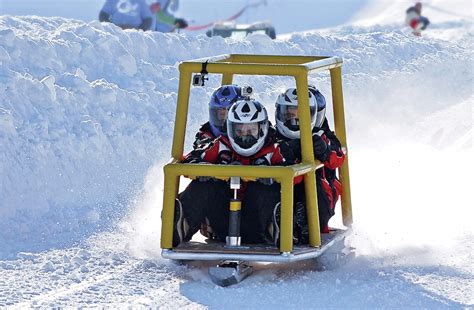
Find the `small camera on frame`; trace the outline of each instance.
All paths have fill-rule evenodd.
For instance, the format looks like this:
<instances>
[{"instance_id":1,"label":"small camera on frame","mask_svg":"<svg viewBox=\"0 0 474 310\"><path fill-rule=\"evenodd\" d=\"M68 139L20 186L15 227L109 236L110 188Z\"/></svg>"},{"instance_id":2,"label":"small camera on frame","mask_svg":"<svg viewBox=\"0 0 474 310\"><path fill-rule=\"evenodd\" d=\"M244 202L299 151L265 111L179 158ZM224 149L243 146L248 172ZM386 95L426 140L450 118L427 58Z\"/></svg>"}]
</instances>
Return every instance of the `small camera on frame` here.
<instances>
[{"instance_id":1,"label":"small camera on frame","mask_svg":"<svg viewBox=\"0 0 474 310\"><path fill-rule=\"evenodd\" d=\"M204 86L205 80L209 79L204 75L202 74L195 74L192 79L192 85L195 86Z\"/></svg>"},{"instance_id":2,"label":"small camera on frame","mask_svg":"<svg viewBox=\"0 0 474 310\"><path fill-rule=\"evenodd\" d=\"M241 95L244 97L249 97L251 96L253 92L253 88L250 86L243 86L241 89Z\"/></svg>"}]
</instances>

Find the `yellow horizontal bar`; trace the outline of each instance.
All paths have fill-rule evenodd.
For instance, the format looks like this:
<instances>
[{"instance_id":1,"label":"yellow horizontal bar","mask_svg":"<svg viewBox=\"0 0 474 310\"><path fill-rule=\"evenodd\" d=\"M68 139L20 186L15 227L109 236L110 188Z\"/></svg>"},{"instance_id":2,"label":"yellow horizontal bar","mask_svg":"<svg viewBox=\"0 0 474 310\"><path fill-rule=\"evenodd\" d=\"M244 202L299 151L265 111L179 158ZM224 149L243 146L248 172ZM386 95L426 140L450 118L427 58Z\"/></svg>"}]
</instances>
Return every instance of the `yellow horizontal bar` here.
<instances>
[{"instance_id":1,"label":"yellow horizontal bar","mask_svg":"<svg viewBox=\"0 0 474 310\"><path fill-rule=\"evenodd\" d=\"M326 59L322 60L319 60L312 63L300 65L294 64L289 65L283 64L240 63L209 63L206 68L207 72L213 74L231 74L254 75L272 75L289 76L306 75L309 71L313 72L324 71L341 66L341 63L337 62L336 59ZM202 68L202 63L193 63L185 62L180 64L180 70L184 72L197 73L201 72Z\"/></svg>"},{"instance_id":2,"label":"yellow horizontal bar","mask_svg":"<svg viewBox=\"0 0 474 310\"><path fill-rule=\"evenodd\" d=\"M194 164L171 163L164 166L165 174L170 173L174 175L197 176L211 176L219 178L222 177L229 177L233 176L237 177L258 178L274 178L278 179L287 178L293 178L296 176L305 174L315 170L316 166L312 164L300 164L289 166L252 166L230 165L216 165Z\"/></svg>"},{"instance_id":3,"label":"yellow horizontal bar","mask_svg":"<svg viewBox=\"0 0 474 310\"><path fill-rule=\"evenodd\" d=\"M300 74L307 74L308 69L305 66L293 64L294 65L271 64L245 63L231 63L226 62L222 63L208 63L206 69L208 73L223 74L221 73L250 75L271 75L294 76ZM184 72L199 73L202 69L202 63L196 62L184 62L180 64L180 71Z\"/></svg>"},{"instance_id":4,"label":"yellow horizontal bar","mask_svg":"<svg viewBox=\"0 0 474 310\"><path fill-rule=\"evenodd\" d=\"M208 62L206 69L208 73L242 74L255 75L279 75L294 76L303 74L305 75L309 72L313 72L329 70L338 67L342 66L342 59L338 57L334 57L294 56L259 55L221 55L213 57L205 58L180 63L180 70L188 72L201 72L202 68L202 63ZM233 62L238 59L241 62Z\"/></svg>"}]
</instances>

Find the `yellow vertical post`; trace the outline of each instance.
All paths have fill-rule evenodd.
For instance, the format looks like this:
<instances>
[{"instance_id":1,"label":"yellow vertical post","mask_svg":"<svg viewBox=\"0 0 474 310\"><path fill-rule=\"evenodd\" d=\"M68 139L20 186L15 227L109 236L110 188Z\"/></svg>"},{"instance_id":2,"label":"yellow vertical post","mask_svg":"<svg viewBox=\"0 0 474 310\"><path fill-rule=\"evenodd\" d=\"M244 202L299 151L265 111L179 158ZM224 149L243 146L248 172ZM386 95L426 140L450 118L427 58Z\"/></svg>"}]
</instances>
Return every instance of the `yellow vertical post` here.
<instances>
[{"instance_id":1,"label":"yellow vertical post","mask_svg":"<svg viewBox=\"0 0 474 310\"><path fill-rule=\"evenodd\" d=\"M280 213L281 211L280 224L280 252L291 252L293 248L293 177L286 177L281 182L281 206Z\"/></svg>"},{"instance_id":2,"label":"yellow vertical post","mask_svg":"<svg viewBox=\"0 0 474 310\"><path fill-rule=\"evenodd\" d=\"M300 136L301 142L302 162L314 164L314 158L312 142L312 130L311 126L309 102L308 89L308 83L307 72L296 76L296 80L298 99L298 112L300 123ZM319 217L317 200L316 183L314 171L304 175L304 181L309 234L309 245L317 247L321 245L321 240L319 222Z\"/></svg>"},{"instance_id":3,"label":"yellow vertical post","mask_svg":"<svg viewBox=\"0 0 474 310\"><path fill-rule=\"evenodd\" d=\"M175 118L175 124L173 138L172 153L172 157L179 160L181 157L183 152L188 109L192 71L187 70L185 63L179 66L180 71L179 88L176 113ZM174 212L175 198L177 197L179 186L179 177L171 170L173 166L164 166L164 173L165 178L164 187L163 200L162 223L161 246L163 249L172 248L173 229L174 221Z\"/></svg>"},{"instance_id":4,"label":"yellow vertical post","mask_svg":"<svg viewBox=\"0 0 474 310\"><path fill-rule=\"evenodd\" d=\"M228 85L232 84L233 80L233 74L229 73L224 73L222 76L221 86L222 85Z\"/></svg>"},{"instance_id":5,"label":"yellow vertical post","mask_svg":"<svg viewBox=\"0 0 474 310\"><path fill-rule=\"evenodd\" d=\"M344 109L342 85L342 72L341 67L337 67L330 70L334 116L335 128L335 132L343 147L348 150L347 144ZM347 152L345 160L339 171L339 175L343 190L341 202L343 222L344 226L349 226L353 223L351 199L350 186L348 159L348 154Z\"/></svg>"},{"instance_id":6,"label":"yellow vertical post","mask_svg":"<svg viewBox=\"0 0 474 310\"><path fill-rule=\"evenodd\" d=\"M174 224L174 210L177 187L179 183L179 176L178 176L170 171L169 167L165 166L164 171L165 178L164 183L163 203L162 216L161 245L161 249L170 249L174 246L172 244Z\"/></svg>"},{"instance_id":7,"label":"yellow vertical post","mask_svg":"<svg viewBox=\"0 0 474 310\"><path fill-rule=\"evenodd\" d=\"M177 102L177 108L175 118L175 123L173 139L172 152L172 157L176 159L180 159L183 153L184 143L188 109L190 91L191 79L191 72L185 68L186 64L181 64L179 67L180 71L179 88Z\"/></svg>"}]
</instances>

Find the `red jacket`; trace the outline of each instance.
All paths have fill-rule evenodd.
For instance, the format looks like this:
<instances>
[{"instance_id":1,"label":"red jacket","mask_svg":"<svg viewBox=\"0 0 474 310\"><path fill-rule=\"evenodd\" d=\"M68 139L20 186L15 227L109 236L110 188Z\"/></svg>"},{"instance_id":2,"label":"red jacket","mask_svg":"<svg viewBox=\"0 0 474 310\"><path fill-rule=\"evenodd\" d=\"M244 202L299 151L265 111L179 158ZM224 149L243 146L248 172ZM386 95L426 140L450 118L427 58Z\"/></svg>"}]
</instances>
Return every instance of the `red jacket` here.
<instances>
[{"instance_id":1,"label":"red jacket","mask_svg":"<svg viewBox=\"0 0 474 310\"><path fill-rule=\"evenodd\" d=\"M317 170L316 177L321 180L324 189L330 202L330 207L334 209L336 203L342 192L342 187L336 175L336 169L342 166L345 159L345 155L342 151L340 143L335 134L330 129L327 120L325 119L321 128L317 128L313 129L313 135L319 135L327 145L326 151L322 154L318 155L315 154L316 159L320 160L324 165L324 167ZM301 149L300 140L292 140L278 133L277 134L277 139L283 144L287 143L290 147L295 155L297 161L301 161ZM299 183L303 180L302 176L295 179L295 184Z\"/></svg>"},{"instance_id":2,"label":"red jacket","mask_svg":"<svg viewBox=\"0 0 474 310\"><path fill-rule=\"evenodd\" d=\"M336 175L336 169L341 167L345 159L345 155L342 150L341 145L334 132L330 130L327 120L324 120L321 130L322 131L321 138L327 143L327 149L325 153L318 158L324 164L324 168L318 169L317 172L317 176L321 178L323 187L329 198L331 208L334 209L337 201L342 193L342 186ZM319 131L312 134L318 134L321 132Z\"/></svg>"},{"instance_id":3,"label":"red jacket","mask_svg":"<svg viewBox=\"0 0 474 310\"><path fill-rule=\"evenodd\" d=\"M206 162L216 164L228 164L237 162L243 165L264 165L268 166L277 165L289 165L294 164L294 159L289 156L283 156L279 145L271 139L267 139L267 143L262 148L259 152L249 157L245 157L234 151L227 137L223 136L220 136L213 141L200 147L195 149L185 156L182 162L187 163L193 163Z\"/></svg>"},{"instance_id":4,"label":"red jacket","mask_svg":"<svg viewBox=\"0 0 474 310\"><path fill-rule=\"evenodd\" d=\"M267 142L259 152L249 157L245 157L240 155L234 151L227 137L224 136L220 136L210 143L194 150L187 154L182 161L184 163L198 163L205 162L215 164L231 164L254 165L263 165L267 166L282 165L290 165L295 163L291 152L287 153L283 151L287 156L283 155L279 145L273 141L272 134L267 140ZM246 188L246 182L244 182L238 192L238 196L243 201Z\"/></svg>"}]
</instances>

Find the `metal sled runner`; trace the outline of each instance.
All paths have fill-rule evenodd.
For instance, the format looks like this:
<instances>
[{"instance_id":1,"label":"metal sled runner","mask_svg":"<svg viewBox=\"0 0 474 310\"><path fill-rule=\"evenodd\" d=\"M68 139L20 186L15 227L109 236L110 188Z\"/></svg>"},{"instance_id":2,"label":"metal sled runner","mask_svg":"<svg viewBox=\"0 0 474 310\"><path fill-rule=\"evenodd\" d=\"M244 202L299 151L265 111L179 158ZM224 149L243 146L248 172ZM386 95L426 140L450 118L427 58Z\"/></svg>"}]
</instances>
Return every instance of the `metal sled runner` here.
<instances>
[{"instance_id":1,"label":"metal sled runner","mask_svg":"<svg viewBox=\"0 0 474 310\"><path fill-rule=\"evenodd\" d=\"M335 130L343 148L347 152L347 148L341 72L342 59L337 57L308 56L243 55L237 54L230 54L183 62L179 65L180 77L177 107L172 148L172 159L164 168L165 181L164 186L161 245L163 257L180 260L221 260L239 262L257 261L262 262L278 262L283 263L314 258L319 256L344 239L351 229L342 229L321 235L320 231L316 188L315 171L324 165L315 159L313 153L309 100L307 96L300 96L298 103L300 123L302 163L290 166L242 166L185 164L178 162L183 155L190 90L191 85L202 85L208 74L222 74L222 85L232 84L234 75L271 75L290 76L295 77L297 92L301 94L308 93L308 74L329 70L330 72ZM184 175L189 177L210 176L225 179L239 177L243 180L254 180L258 178L272 178L281 184L280 247L254 245L244 245L232 246L222 244L186 243L173 248L172 243L173 234L175 197L177 197L180 177ZM293 183L294 177L304 175L309 233L309 246L293 246ZM343 190L341 202L343 224L349 228L352 223L352 214L348 160L346 152L346 159L342 167L338 171ZM231 267L240 271L241 265Z\"/></svg>"}]
</instances>

